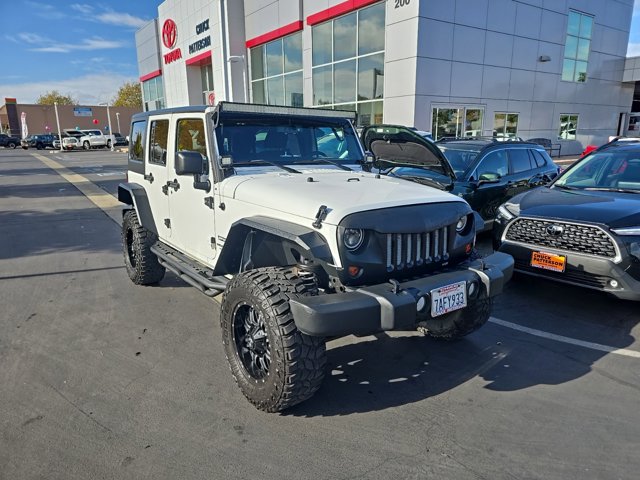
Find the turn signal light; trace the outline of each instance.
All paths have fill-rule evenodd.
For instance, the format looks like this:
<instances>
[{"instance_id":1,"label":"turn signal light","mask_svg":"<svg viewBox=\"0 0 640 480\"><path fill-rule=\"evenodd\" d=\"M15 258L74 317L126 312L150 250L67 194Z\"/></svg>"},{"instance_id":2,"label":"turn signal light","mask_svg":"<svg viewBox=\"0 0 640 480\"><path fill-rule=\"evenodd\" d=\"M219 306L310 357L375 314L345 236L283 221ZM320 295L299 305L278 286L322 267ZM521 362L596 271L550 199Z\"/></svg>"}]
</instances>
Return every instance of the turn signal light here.
<instances>
[{"instance_id":1,"label":"turn signal light","mask_svg":"<svg viewBox=\"0 0 640 480\"><path fill-rule=\"evenodd\" d=\"M359 275L361 271L360 267L356 266L349 266L348 268L348 272L350 276L355 278L356 277Z\"/></svg>"},{"instance_id":2,"label":"turn signal light","mask_svg":"<svg viewBox=\"0 0 640 480\"><path fill-rule=\"evenodd\" d=\"M472 250L472 244L467 244L465 247L465 252L466 254L470 254Z\"/></svg>"}]
</instances>

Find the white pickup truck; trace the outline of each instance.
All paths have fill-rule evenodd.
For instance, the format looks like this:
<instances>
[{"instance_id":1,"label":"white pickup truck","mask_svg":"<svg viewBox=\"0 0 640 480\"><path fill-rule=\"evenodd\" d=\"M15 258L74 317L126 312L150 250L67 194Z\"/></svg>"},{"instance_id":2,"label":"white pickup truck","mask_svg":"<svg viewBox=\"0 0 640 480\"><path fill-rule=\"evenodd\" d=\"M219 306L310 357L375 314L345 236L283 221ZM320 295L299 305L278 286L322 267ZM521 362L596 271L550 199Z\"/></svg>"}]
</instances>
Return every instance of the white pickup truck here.
<instances>
[{"instance_id":1,"label":"white pickup truck","mask_svg":"<svg viewBox=\"0 0 640 480\"><path fill-rule=\"evenodd\" d=\"M80 130L84 135L78 138L79 145L86 150L93 148L102 148L111 146L110 140L98 129L93 129L89 130Z\"/></svg>"}]
</instances>

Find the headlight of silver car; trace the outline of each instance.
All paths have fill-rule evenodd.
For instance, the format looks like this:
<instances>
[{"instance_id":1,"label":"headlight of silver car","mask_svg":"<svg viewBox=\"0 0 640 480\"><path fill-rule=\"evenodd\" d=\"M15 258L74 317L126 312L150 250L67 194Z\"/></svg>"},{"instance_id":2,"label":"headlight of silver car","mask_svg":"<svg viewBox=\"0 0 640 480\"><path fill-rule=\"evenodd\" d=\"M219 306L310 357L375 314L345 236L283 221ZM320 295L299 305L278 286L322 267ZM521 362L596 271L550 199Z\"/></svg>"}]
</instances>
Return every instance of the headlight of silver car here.
<instances>
[{"instance_id":1,"label":"headlight of silver car","mask_svg":"<svg viewBox=\"0 0 640 480\"><path fill-rule=\"evenodd\" d=\"M363 244L365 236L364 230L355 228L346 228L343 235L343 241L344 245L348 250L352 251L356 250Z\"/></svg>"},{"instance_id":2,"label":"headlight of silver car","mask_svg":"<svg viewBox=\"0 0 640 480\"><path fill-rule=\"evenodd\" d=\"M640 235L640 226L635 226L637 227L629 227L613 229L611 231L619 235L628 236L633 236Z\"/></svg>"}]
</instances>

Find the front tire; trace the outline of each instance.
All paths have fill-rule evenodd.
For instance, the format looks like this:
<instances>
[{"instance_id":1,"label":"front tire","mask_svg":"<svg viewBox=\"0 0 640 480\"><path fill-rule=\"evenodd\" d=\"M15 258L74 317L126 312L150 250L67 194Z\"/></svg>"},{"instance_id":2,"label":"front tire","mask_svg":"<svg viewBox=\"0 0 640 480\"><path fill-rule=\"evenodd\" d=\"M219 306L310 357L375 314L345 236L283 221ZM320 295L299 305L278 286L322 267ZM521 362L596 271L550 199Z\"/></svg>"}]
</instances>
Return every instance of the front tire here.
<instances>
[{"instance_id":1,"label":"front tire","mask_svg":"<svg viewBox=\"0 0 640 480\"><path fill-rule=\"evenodd\" d=\"M486 296L486 292L482 291L477 298L468 301L467 307L438 317L432 318L429 313L425 314L424 318L419 318L419 324L425 335L438 339L447 340L457 340L476 331L486 323L490 316L492 305L492 299Z\"/></svg>"},{"instance_id":2,"label":"front tire","mask_svg":"<svg viewBox=\"0 0 640 480\"><path fill-rule=\"evenodd\" d=\"M156 255L151 251L151 247L157 240L157 236L140 225L135 210L129 210L124 214L122 229L122 238L124 259L127 272L131 280L138 285L146 285L155 284L161 281L165 274L165 268L159 263Z\"/></svg>"},{"instance_id":3,"label":"front tire","mask_svg":"<svg viewBox=\"0 0 640 480\"><path fill-rule=\"evenodd\" d=\"M280 411L307 400L319 389L325 374L326 354L324 338L308 336L298 331L289 305L289 299L317 294L316 280L302 279L290 268L269 267L256 269L239 274L230 281L224 293L220 317L224 349L232 374L245 397L258 409L269 412Z\"/></svg>"},{"instance_id":4,"label":"front tire","mask_svg":"<svg viewBox=\"0 0 640 480\"><path fill-rule=\"evenodd\" d=\"M108 140L106 146L109 149L111 149L112 144L111 140Z\"/></svg>"},{"instance_id":5,"label":"front tire","mask_svg":"<svg viewBox=\"0 0 640 480\"><path fill-rule=\"evenodd\" d=\"M83 144L84 151L85 150L89 150L91 148L90 143L89 141L85 141Z\"/></svg>"},{"instance_id":6,"label":"front tire","mask_svg":"<svg viewBox=\"0 0 640 480\"><path fill-rule=\"evenodd\" d=\"M14 142L9 142L7 146L8 148L15 149L17 146L18 145Z\"/></svg>"}]
</instances>

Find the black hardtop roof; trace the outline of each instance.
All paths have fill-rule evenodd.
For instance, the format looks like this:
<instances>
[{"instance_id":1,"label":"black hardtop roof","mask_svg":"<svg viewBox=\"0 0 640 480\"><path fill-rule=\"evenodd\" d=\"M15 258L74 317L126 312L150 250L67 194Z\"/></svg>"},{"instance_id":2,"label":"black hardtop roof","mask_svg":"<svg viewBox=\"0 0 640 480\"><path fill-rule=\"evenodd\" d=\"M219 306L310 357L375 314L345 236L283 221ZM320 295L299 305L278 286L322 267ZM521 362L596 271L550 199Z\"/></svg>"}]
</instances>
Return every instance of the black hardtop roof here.
<instances>
[{"instance_id":1,"label":"black hardtop roof","mask_svg":"<svg viewBox=\"0 0 640 480\"><path fill-rule=\"evenodd\" d=\"M523 140L511 141L501 141L489 138L485 139L474 138L472 139L460 139L441 141L436 142L437 145L449 148L461 147L465 150L470 150L474 149L481 150L493 147L529 147L533 146L542 149L544 148L537 143Z\"/></svg>"}]
</instances>

